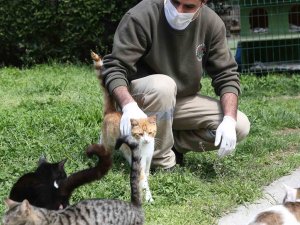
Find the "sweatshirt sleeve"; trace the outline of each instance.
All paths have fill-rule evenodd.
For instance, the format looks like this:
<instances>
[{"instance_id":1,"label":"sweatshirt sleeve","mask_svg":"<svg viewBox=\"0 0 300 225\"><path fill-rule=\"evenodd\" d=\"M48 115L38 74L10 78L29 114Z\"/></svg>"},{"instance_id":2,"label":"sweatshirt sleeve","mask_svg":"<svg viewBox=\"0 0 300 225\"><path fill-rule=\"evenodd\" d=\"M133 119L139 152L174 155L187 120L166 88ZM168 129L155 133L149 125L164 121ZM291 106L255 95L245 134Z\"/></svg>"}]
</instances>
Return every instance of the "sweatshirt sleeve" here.
<instances>
[{"instance_id":1,"label":"sweatshirt sleeve","mask_svg":"<svg viewBox=\"0 0 300 225\"><path fill-rule=\"evenodd\" d=\"M212 85L214 88L215 93L219 96L221 96L226 93L230 92L235 94L238 96L240 93L240 85L239 74L237 71L237 65L233 57L227 44L226 35L226 29L223 21L220 19L216 21L214 29L212 34L210 46L208 50L208 56L205 67L207 73L212 79Z\"/></svg>"},{"instance_id":2,"label":"sweatshirt sleeve","mask_svg":"<svg viewBox=\"0 0 300 225\"><path fill-rule=\"evenodd\" d=\"M119 86L128 86L129 81L131 75L136 72L136 63L143 55L146 49L147 45L146 39L142 28L133 18L130 13L126 13L120 22L114 36L113 48L112 52L104 57L103 62L103 72L102 72L105 85L109 92L112 93L115 88Z\"/></svg>"}]
</instances>

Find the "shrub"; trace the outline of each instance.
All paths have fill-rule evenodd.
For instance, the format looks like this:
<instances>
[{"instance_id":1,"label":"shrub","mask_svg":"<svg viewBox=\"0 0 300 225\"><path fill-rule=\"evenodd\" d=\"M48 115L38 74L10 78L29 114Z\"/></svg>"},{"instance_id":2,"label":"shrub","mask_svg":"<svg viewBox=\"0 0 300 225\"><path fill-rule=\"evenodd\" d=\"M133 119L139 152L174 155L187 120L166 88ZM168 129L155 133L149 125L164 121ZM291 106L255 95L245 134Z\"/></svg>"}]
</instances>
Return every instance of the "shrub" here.
<instances>
[{"instance_id":1,"label":"shrub","mask_svg":"<svg viewBox=\"0 0 300 225\"><path fill-rule=\"evenodd\" d=\"M95 49L103 54L107 53L111 48L114 32L121 18L125 12L139 1L135 0L114 1L104 0L14 0L8 1L0 0L0 47L0 64L20 66L46 62L50 59L55 59L64 62L85 61L89 56L89 49Z\"/></svg>"}]
</instances>

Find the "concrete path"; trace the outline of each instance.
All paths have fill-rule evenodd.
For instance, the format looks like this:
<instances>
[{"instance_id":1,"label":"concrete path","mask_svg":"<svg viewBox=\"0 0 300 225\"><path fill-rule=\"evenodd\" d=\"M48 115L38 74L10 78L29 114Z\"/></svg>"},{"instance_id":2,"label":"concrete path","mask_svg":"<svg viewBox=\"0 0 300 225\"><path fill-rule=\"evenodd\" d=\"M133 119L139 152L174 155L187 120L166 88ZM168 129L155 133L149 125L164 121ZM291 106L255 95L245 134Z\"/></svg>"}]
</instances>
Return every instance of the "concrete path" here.
<instances>
[{"instance_id":1,"label":"concrete path","mask_svg":"<svg viewBox=\"0 0 300 225\"><path fill-rule=\"evenodd\" d=\"M285 191L283 185L283 183L291 187L300 187L300 168L288 175L283 177L277 180L268 186L264 188L264 197L257 201L252 204L247 205L238 207L232 213L228 214L219 220L218 225L247 225L254 216L261 211L273 205L281 203L284 197Z\"/></svg>"}]
</instances>

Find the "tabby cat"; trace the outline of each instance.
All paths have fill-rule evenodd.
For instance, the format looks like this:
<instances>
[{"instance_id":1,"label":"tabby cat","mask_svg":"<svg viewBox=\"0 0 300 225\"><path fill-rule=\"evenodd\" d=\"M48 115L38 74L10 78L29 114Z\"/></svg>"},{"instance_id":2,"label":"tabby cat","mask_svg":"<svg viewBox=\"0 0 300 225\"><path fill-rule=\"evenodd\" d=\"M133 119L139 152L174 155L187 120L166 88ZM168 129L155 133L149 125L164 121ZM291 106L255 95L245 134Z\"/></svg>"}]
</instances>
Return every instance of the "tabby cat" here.
<instances>
[{"instance_id":1,"label":"tabby cat","mask_svg":"<svg viewBox=\"0 0 300 225\"><path fill-rule=\"evenodd\" d=\"M133 137L138 141L141 154L141 176L140 185L141 189L145 192L145 200L148 202L153 202L153 198L150 190L148 182L148 178L150 173L150 167L154 151L155 137L157 129L156 122L156 116L149 116L149 117L145 119L131 119L131 133ZM109 94L104 85L103 78L101 72L103 64L102 59L95 53L91 51L91 56L94 62L94 66L98 77L101 83L102 88L104 93L104 118L101 133L100 143L104 145L109 151L113 151L115 144L116 140L120 135L120 125L121 113L116 110L115 103L113 99ZM131 152L126 145L121 150L124 156L129 163L131 163Z\"/></svg>"},{"instance_id":2,"label":"tabby cat","mask_svg":"<svg viewBox=\"0 0 300 225\"><path fill-rule=\"evenodd\" d=\"M80 186L101 178L108 172L112 164L111 154L105 150L102 145L96 144L92 144L86 150L87 157L91 157L96 154L98 158L97 166L73 173L68 178L64 170L64 164L66 160L53 164L43 161L34 173L26 174L20 178L12 188L9 197L12 200L19 202L27 199L31 205L55 210L64 208L69 205L69 200L73 191Z\"/></svg>"},{"instance_id":3,"label":"tabby cat","mask_svg":"<svg viewBox=\"0 0 300 225\"><path fill-rule=\"evenodd\" d=\"M257 215L252 222L249 223L249 225L300 225L300 188L292 188L284 184L286 193L283 202L283 204L274 206L265 210Z\"/></svg>"},{"instance_id":4,"label":"tabby cat","mask_svg":"<svg viewBox=\"0 0 300 225\"><path fill-rule=\"evenodd\" d=\"M5 202L9 209L5 214L2 221L4 225L83 225L81 224L90 225L100 224L103 225L142 225L144 222L144 215L142 207L138 182L140 173L140 155L138 145L138 143L130 137L129 136L123 137L117 140L116 148L119 148L124 142L128 145L132 151L132 159L130 179L131 191L131 201L130 203L119 200L112 200L98 199L84 200L72 206L69 206L62 210L50 210L33 206L32 207L26 199L20 203L7 199Z\"/></svg>"}]
</instances>

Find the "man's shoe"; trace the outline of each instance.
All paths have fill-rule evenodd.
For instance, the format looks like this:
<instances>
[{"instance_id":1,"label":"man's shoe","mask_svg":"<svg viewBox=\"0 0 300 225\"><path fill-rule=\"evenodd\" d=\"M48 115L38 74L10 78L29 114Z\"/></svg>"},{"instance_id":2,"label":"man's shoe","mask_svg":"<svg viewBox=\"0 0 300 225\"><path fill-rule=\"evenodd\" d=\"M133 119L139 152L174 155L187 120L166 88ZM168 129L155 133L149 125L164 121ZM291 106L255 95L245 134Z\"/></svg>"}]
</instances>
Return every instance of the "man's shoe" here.
<instances>
[{"instance_id":1,"label":"man's shoe","mask_svg":"<svg viewBox=\"0 0 300 225\"><path fill-rule=\"evenodd\" d=\"M175 168L176 170L176 165L173 166L168 168L162 168L158 167L154 168L150 168L151 173L155 173L160 171L163 172L170 173L174 172Z\"/></svg>"},{"instance_id":2,"label":"man's shoe","mask_svg":"<svg viewBox=\"0 0 300 225\"><path fill-rule=\"evenodd\" d=\"M184 166L184 154L177 151L173 145L172 150L174 152L176 159L176 164L178 164L180 166Z\"/></svg>"},{"instance_id":3,"label":"man's shoe","mask_svg":"<svg viewBox=\"0 0 300 225\"><path fill-rule=\"evenodd\" d=\"M172 150L174 152L175 156L176 164L180 166L180 167L184 166L184 156L183 156L184 154L177 151L173 145ZM151 167L150 169L152 173L154 173L158 171L169 172L173 172L176 168L177 166L175 165L169 168L165 168L155 167L156 168Z\"/></svg>"}]
</instances>

